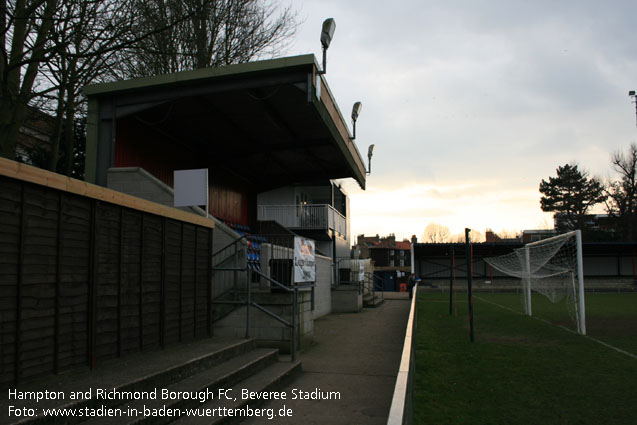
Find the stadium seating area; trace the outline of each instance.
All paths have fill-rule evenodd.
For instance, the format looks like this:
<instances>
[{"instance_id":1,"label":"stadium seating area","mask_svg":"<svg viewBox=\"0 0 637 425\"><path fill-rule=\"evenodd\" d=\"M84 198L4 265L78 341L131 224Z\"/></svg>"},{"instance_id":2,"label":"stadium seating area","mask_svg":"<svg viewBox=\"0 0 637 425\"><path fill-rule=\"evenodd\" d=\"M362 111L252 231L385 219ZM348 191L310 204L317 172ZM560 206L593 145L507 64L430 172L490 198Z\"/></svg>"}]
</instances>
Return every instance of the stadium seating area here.
<instances>
[{"instance_id":1,"label":"stadium seating area","mask_svg":"<svg viewBox=\"0 0 637 425\"><path fill-rule=\"evenodd\" d=\"M225 222L225 224L238 233L241 237L245 237L248 244L248 248L247 257L248 267L254 270L261 270L261 248L263 243L267 242L267 238L262 235L254 234L251 230L249 226L229 222Z\"/></svg>"}]
</instances>

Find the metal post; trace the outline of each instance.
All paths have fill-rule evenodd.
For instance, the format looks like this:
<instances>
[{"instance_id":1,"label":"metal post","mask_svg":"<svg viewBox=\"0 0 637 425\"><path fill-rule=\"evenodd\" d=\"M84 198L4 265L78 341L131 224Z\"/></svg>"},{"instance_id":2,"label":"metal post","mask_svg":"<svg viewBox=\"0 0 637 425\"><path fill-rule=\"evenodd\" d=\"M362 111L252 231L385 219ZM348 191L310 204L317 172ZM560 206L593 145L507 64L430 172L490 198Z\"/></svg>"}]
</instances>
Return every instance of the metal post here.
<instances>
[{"instance_id":1,"label":"metal post","mask_svg":"<svg viewBox=\"0 0 637 425\"><path fill-rule=\"evenodd\" d=\"M322 71L319 72L319 75L327 73L326 72L326 53L327 49L323 47L322 52Z\"/></svg>"},{"instance_id":2,"label":"metal post","mask_svg":"<svg viewBox=\"0 0 637 425\"><path fill-rule=\"evenodd\" d=\"M530 248L527 246L525 246L525 259L526 275L525 277L526 285L524 289L525 293L525 308L527 316L532 316L531 288L531 276L530 253Z\"/></svg>"},{"instance_id":3,"label":"metal post","mask_svg":"<svg viewBox=\"0 0 637 425\"><path fill-rule=\"evenodd\" d=\"M468 293L469 314L470 322L470 340L473 344L474 340L474 322L472 300L472 291L471 260L471 251L469 234L471 230L465 227L466 258L467 273Z\"/></svg>"},{"instance_id":4,"label":"metal post","mask_svg":"<svg viewBox=\"0 0 637 425\"><path fill-rule=\"evenodd\" d=\"M633 254L632 258L633 262L633 285L637 284L637 276L635 273L635 251L633 248Z\"/></svg>"},{"instance_id":5,"label":"metal post","mask_svg":"<svg viewBox=\"0 0 637 425\"><path fill-rule=\"evenodd\" d=\"M236 269L238 265L235 265L235 270L233 272L233 297L234 301L238 301L238 272ZM237 255L239 251L238 245L237 241L235 241L234 246L234 252L233 256L235 263L236 264L237 259Z\"/></svg>"},{"instance_id":6,"label":"metal post","mask_svg":"<svg viewBox=\"0 0 637 425\"><path fill-rule=\"evenodd\" d=\"M298 293L298 289L295 287L293 290L292 321L291 334L291 358L292 362L296 361L296 344L297 322L297 313Z\"/></svg>"},{"instance_id":7,"label":"metal post","mask_svg":"<svg viewBox=\"0 0 637 425\"><path fill-rule=\"evenodd\" d=\"M179 304L178 323L179 328L178 333L178 339L181 343L183 338L182 332L183 324L183 288L184 248L184 224L185 223L181 222L180 229L180 246L179 269L179 295L178 299ZM196 315L196 311L193 311L193 314Z\"/></svg>"},{"instance_id":8,"label":"metal post","mask_svg":"<svg viewBox=\"0 0 637 425\"><path fill-rule=\"evenodd\" d=\"M454 310L454 314L457 318L458 313L457 312L457 295L456 282L455 255L455 251L456 250L452 249L452 259L453 267L452 271L453 281L453 288Z\"/></svg>"},{"instance_id":9,"label":"metal post","mask_svg":"<svg viewBox=\"0 0 637 425\"><path fill-rule=\"evenodd\" d=\"M212 288L213 283L212 280L212 268L213 240L213 232L212 228L208 228L208 240L207 269L207 309L206 313L207 333L210 338L212 335Z\"/></svg>"},{"instance_id":10,"label":"metal post","mask_svg":"<svg viewBox=\"0 0 637 425\"><path fill-rule=\"evenodd\" d=\"M139 238L140 242L139 261L139 279L138 283L139 291L139 299L138 297L139 304L138 308L139 320L139 347L140 351L143 351L143 328L144 322L143 317L144 313L143 308L143 280L144 272L143 268L144 262L144 223L145 225L144 218L145 213L141 213L140 220L140 234Z\"/></svg>"},{"instance_id":11,"label":"metal post","mask_svg":"<svg viewBox=\"0 0 637 425\"><path fill-rule=\"evenodd\" d=\"M194 246L193 257L194 261L193 270L193 330L193 337L197 339L197 322L198 318L197 303L198 298L197 294L198 280L197 270L198 266L198 238L199 228L195 225L194 232Z\"/></svg>"},{"instance_id":12,"label":"metal post","mask_svg":"<svg viewBox=\"0 0 637 425\"><path fill-rule=\"evenodd\" d=\"M252 301L251 298L250 269L246 264L246 287L247 291L246 310L246 327L245 338L249 338L250 318L250 310Z\"/></svg>"},{"instance_id":13,"label":"metal post","mask_svg":"<svg viewBox=\"0 0 637 425\"><path fill-rule=\"evenodd\" d=\"M584 284L583 275L583 263L582 242L581 231L576 229L577 257L577 263L578 285L578 302L579 324L579 330L578 328L579 334L586 335L585 312Z\"/></svg>"},{"instance_id":14,"label":"metal post","mask_svg":"<svg viewBox=\"0 0 637 425\"><path fill-rule=\"evenodd\" d=\"M449 284L449 315L453 315L453 270L454 266L453 261L453 249L451 246L450 251L450 262L449 269L450 273L449 278L450 279Z\"/></svg>"}]
</instances>

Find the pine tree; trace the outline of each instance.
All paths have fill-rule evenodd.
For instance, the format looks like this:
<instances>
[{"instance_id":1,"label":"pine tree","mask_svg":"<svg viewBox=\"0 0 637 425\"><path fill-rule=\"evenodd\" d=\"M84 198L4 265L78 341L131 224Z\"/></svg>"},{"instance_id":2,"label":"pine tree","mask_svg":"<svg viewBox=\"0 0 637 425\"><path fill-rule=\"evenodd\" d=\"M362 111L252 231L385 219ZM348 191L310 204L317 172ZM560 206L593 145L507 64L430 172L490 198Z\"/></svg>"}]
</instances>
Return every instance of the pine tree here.
<instances>
[{"instance_id":1,"label":"pine tree","mask_svg":"<svg viewBox=\"0 0 637 425\"><path fill-rule=\"evenodd\" d=\"M589 178L587 172L579 170L577 164L567 164L556 169L557 177L549 177L548 181L542 180L539 186L539 191L543 195L540 200L542 210L546 212L555 212L557 230L564 231L579 229L586 230L586 214L591 206L605 201L607 197L602 184L596 177Z\"/></svg>"}]
</instances>

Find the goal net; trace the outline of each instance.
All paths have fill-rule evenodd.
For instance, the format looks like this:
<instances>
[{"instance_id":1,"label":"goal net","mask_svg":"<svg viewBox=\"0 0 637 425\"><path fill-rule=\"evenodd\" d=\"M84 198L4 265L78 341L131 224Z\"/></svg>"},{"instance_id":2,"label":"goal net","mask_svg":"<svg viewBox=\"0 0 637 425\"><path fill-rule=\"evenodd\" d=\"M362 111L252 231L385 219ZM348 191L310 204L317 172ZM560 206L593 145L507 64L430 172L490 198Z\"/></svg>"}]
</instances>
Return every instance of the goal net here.
<instances>
[{"instance_id":1,"label":"goal net","mask_svg":"<svg viewBox=\"0 0 637 425\"><path fill-rule=\"evenodd\" d=\"M580 334L586 335L583 271L580 230L571 232L528 244L508 254L499 257L485 258L485 261L495 269L505 274L521 279L524 307L527 315L532 315L532 291L542 294L553 303L564 302L577 329Z\"/></svg>"}]
</instances>

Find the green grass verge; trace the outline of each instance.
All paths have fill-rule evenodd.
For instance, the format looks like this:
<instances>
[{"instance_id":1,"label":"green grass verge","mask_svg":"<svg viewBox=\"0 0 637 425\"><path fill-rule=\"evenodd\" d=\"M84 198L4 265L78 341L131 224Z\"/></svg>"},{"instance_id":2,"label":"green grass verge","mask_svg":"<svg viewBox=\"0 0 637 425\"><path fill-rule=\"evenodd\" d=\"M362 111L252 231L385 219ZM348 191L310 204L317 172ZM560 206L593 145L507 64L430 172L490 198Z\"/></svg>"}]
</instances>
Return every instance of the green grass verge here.
<instances>
[{"instance_id":1,"label":"green grass verge","mask_svg":"<svg viewBox=\"0 0 637 425\"><path fill-rule=\"evenodd\" d=\"M514 294L478 294L474 301L475 343L469 343L469 327L466 301L458 304L458 317L449 316L448 294L420 293L418 299L416 353L416 370L414 386L414 424L624 424L637 422L637 360L546 322L527 317L494 304L510 305L519 311L520 303ZM589 330L604 330L603 319L607 319L606 325L617 323L618 317L635 322L637 295L629 294L591 296L587 296L587 315L590 319ZM627 327L600 338L625 350L635 352L637 334L626 335ZM625 315L617 312L626 307Z\"/></svg>"}]
</instances>

